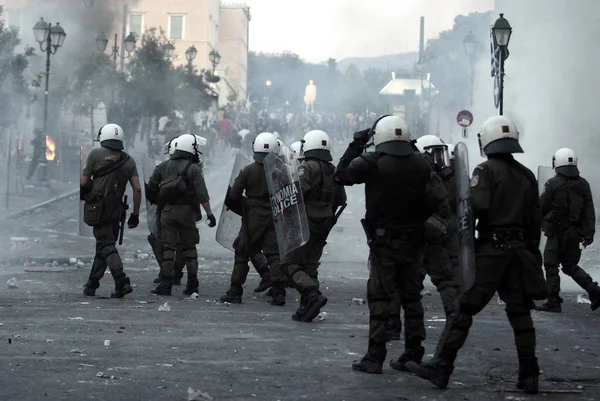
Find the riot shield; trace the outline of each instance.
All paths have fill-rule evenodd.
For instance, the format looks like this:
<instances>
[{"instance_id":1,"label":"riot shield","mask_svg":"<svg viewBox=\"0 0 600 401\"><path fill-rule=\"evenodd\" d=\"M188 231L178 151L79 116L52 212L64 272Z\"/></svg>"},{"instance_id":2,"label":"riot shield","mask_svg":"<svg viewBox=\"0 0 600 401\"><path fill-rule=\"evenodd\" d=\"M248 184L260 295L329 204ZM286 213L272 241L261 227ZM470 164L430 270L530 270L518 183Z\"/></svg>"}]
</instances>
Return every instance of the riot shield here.
<instances>
[{"instance_id":1,"label":"riot shield","mask_svg":"<svg viewBox=\"0 0 600 401\"><path fill-rule=\"evenodd\" d=\"M458 237L459 247L459 271L456 276L460 279L461 287L461 292L465 292L471 288L474 282L475 276L474 231L474 222L471 214L470 201L470 187L468 151L466 146L463 142L459 142L454 148L455 160L456 190L457 208Z\"/></svg>"},{"instance_id":2,"label":"riot shield","mask_svg":"<svg viewBox=\"0 0 600 401\"><path fill-rule=\"evenodd\" d=\"M87 225L84 221L84 206L85 202L80 200L79 205L79 235L85 237L93 237L93 227ZM80 172L82 171L86 163L88 155L94 147L91 145L81 145L80 148Z\"/></svg>"},{"instance_id":3,"label":"riot shield","mask_svg":"<svg viewBox=\"0 0 600 401\"><path fill-rule=\"evenodd\" d=\"M543 166L538 166L538 189L540 197L543 192L546 182L555 175L554 171L551 167ZM540 242L540 250L543 254L546 242L546 237L542 232Z\"/></svg>"},{"instance_id":4,"label":"riot shield","mask_svg":"<svg viewBox=\"0 0 600 401\"><path fill-rule=\"evenodd\" d=\"M215 238L218 243L227 249L234 251L233 243L237 237L240 231L242 223L242 217L227 208L224 202L219 219ZM228 193L234 181L240 172L240 170L252 162L240 153L238 153L235 160L227 191Z\"/></svg>"},{"instance_id":5,"label":"riot shield","mask_svg":"<svg viewBox=\"0 0 600 401\"><path fill-rule=\"evenodd\" d=\"M146 208L147 222L148 228L153 235L158 235L157 207L157 205L152 205L146 196ZM142 166L144 181L145 184L148 184L150 178L155 168L160 162L155 160L151 157L147 155L142 155Z\"/></svg>"},{"instance_id":6,"label":"riot shield","mask_svg":"<svg viewBox=\"0 0 600 401\"><path fill-rule=\"evenodd\" d=\"M281 257L307 243L309 236L309 228L296 162L285 155L281 157L271 153L264 159L264 167L271 198L271 203L278 244Z\"/></svg>"}]
</instances>

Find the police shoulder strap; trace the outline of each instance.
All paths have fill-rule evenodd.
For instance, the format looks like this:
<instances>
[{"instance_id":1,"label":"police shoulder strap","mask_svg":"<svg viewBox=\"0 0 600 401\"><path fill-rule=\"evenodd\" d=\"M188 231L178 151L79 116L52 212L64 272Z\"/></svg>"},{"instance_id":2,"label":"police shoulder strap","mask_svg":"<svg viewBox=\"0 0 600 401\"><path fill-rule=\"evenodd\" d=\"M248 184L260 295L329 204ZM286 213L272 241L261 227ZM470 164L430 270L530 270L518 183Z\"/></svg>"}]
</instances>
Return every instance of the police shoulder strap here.
<instances>
[{"instance_id":1,"label":"police shoulder strap","mask_svg":"<svg viewBox=\"0 0 600 401\"><path fill-rule=\"evenodd\" d=\"M123 152L122 151L121 160L118 162L101 168L93 174L93 179L96 179L109 174L121 168L130 158L130 157L127 153Z\"/></svg>"}]
</instances>

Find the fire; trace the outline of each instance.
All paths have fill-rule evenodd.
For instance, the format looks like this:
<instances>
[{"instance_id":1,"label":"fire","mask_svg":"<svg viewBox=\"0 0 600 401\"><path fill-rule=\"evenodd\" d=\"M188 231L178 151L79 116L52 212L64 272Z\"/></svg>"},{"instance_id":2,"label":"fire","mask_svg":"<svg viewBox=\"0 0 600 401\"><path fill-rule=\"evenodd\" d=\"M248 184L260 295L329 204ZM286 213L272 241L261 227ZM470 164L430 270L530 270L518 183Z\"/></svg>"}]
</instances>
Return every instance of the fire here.
<instances>
[{"instance_id":1,"label":"fire","mask_svg":"<svg viewBox=\"0 0 600 401\"><path fill-rule=\"evenodd\" d=\"M55 160L56 155L55 151L56 149L56 145L52 138L48 136L46 136L46 159L49 161Z\"/></svg>"}]
</instances>

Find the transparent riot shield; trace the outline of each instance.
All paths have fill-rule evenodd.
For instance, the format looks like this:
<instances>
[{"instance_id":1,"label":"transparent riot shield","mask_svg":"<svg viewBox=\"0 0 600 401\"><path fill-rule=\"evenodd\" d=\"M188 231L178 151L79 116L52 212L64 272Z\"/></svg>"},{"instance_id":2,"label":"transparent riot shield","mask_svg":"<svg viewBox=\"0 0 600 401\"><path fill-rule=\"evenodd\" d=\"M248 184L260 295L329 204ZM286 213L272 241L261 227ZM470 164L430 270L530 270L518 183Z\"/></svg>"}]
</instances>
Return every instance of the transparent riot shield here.
<instances>
[{"instance_id":1,"label":"transparent riot shield","mask_svg":"<svg viewBox=\"0 0 600 401\"><path fill-rule=\"evenodd\" d=\"M85 237L93 237L93 227L88 226L84 221L84 201L80 200L79 205L79 235ZM80 173L85 166L87 159L88 155L94 147L91 145L81 145L80 148Z\"/></svg>"},{"instance_id":2,"label":"transparent riot shield","mask_svg":"<svg viewBox=\"0 0 600 401\"><path fill-rule=\"evenodd\" d=\"M540 196L543 193L546 182L555 175L554 171L551 167L543 166L538 166L538 191ZM542 232L540 242L540 251L543 253L546 243L546 237Z\"/></svg>"},{"instance_id":3,"label":"transparent riot shield","mask_svg":"<svg viewBox=\"0 0 600 401\"><path fill-rule=\"evenodd\" d=\"M152 205L146 196L146 216L148 228L153 235L158 235L157 207L157 205ZM150 178L155 168L160 162L147 155L142 155L142 166L144 181L145 184L148 184Z\"/></svg>"},{"instance_id":4,"label":"transparent riot shield","mask_svg":"<svg viewBox=\"0 0 600 401\"><path fill-rule=\"evenodd\" d=\"M237 237L240 231L242 223L242 217L227 208L224 202L219 219L215 238L218 243L227 249L234 251L233 243ZM243 168L251 163L251 161L240 153L238 153L235 160L229 182L227 192L228 193L234 181L237 177L241 170Z\"/></svg>"},{"instance_id":5,"label":"transparent riot shield","mask_svg":"<svg viewBox=\"0 0 600 401\"><path fill-rule=\"evenodd\" d=\"M474 282L475 276L474 229L474 222L471 214L470 201L470 178L468 154L467 146L462 142L456 145L454 150L455 158L456 191L457 205L458 236L459 248L459 271L457 275L461 283L461 292L465 292L471 288Z\"/></svg>"},{"instance_id":6,"label":"transparent riot shield","mask_svg":"<svg viewBox=\"0 0 600 401\"><path fill-rule=\"evenodd\" d=\"M279 157L274 154L269 154L264 161L264 167L271 198L271 203L277 237L280 254L282 257L291 251L304 245L309 240L309 230L307 217L298 175L297 164L294 160L286 156Z\"/></svg>"}]
</instances>

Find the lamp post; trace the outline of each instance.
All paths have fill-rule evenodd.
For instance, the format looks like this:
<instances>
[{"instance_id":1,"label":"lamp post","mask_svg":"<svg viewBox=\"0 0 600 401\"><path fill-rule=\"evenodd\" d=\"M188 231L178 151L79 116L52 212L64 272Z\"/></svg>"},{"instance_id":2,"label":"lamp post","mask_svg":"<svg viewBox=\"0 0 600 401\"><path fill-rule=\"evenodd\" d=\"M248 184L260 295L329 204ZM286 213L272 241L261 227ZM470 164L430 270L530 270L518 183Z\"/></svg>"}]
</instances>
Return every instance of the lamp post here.
<instances>
[{"instance_id":1,"label":"lamp post","mask_svg":"<svg viewBox=\"0 0 600 401\"><path fill-rule=\"evenodd\" d=\"M115 71L117 68L117 58L128 58L136 46L136 40L134 35L131 32L124 40L124 48L127 53L123 56L119 56L118 36L116 33L114 36L114 43L111 49L110 49L113 60ZM96 46L99 52L103 52L106 50L109 40L102 31L96 38Z\"/></svg>"},{"instance_id":2,"label":"lamp post","mask_svg":"<svg viewBox=\"0 0 600 401\"><path fill-rule=\"evenodd\" d=\"M213 76L217 66L220 62L221 58L221 56L218 51L212 50L209 53L209 59L212 65L212 70Z\"/></svg>"},{"instance_id":3,"label":"lamp post","mask_svg":"<svg viewBox=\"0 0 600 401\"><path fill-rule=\"evenodd\" d=\"M508 46L512 32L512 28L509 23L504 17L504 13L500 13L500 17L496 20L492 29L494 44L500 48L500 72L499 70L500 81L498 89L499 107L499 115L503 115L504 75L504 64L509 55Z\"/></svg>"},{"instance_id":4,"label":"lamp post","mask_svg":"<svg viewBox=\"0 0 600 401\"><path fill-rule=\"evenodd\" d=\"M196 58L197 54L197 50L194 45L192 45L186 50L185 55L187 62L188 73L191 74L193 73L193 60Z\"/></svg>"},{"instance_id":5,"label":"lamp post","mask_svg":"<svg viewBox=\"0 0 600 401\"><path fill-rule=\"evenodd\" d=\"M465 52L469 59L470 69L470 108L472 108L473 104L474 81L475 73L475 56L477 49L477 45L478 43L471 30L463 40L463 44Z\"/></svg>"},{"instance_id":6,"label":"lamp post","mask_svg":"<svg viewBox=\"0 0 600 401\"><path fill-rule=\"evenodd\" d=\"M170 59L174 55L175 49L174 45L170 42L167 42L166 44L162 46L162 52L164 56L165 57Z\"/></svg>"},{"instance_id":7,"label":"lamp post","mask_svg":"<svg viewBox=\"0 0 600 401\"><path fill-rule=\"evenodd\" d=\"M54 26L50 23L46 23L42 18L33 26L34 35L35 39L38 43L41 51L46 53L45 93L44 104L44 116L43 118L44 138L43 150L39 158L39 174L38 179L44 183L47 179L47 163L45 137L48 133L48 101L49 89L50 63L51 54L56 54L58 48L62 46L66 37L65 31L58 23Z\"/></svg>"}]
</instances>

